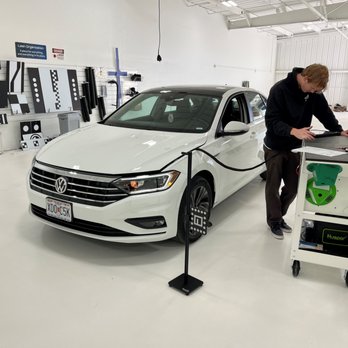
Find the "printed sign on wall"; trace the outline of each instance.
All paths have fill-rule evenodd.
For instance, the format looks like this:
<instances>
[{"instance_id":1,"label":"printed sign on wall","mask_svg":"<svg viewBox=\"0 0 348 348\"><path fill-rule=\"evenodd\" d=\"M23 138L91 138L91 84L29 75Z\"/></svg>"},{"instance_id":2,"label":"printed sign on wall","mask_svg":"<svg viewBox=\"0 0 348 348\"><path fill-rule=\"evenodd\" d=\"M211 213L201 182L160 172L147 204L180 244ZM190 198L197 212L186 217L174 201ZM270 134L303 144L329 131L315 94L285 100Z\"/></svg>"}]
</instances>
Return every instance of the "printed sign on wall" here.
<instances>
[{"instance_id":1,"label":"printed sign on wall","mask_svg":"<svg viewBox=\"0 0 348 348\"><path fill-rule=\"evenodd\" d=\"M44 45L35 44L19 42L15 42L16 52L16 57L25 58L38 59L42 59L46 60L47 59L46 46Z\"/></svg>"},{"instance_id":2,"label":"printed sign on wall","mask_svg":"<svg viewBox=\"0 0 348 348\"><path fill-rule=\"evenodd\" d=\"M31 88L35 112L38 113L43 113L61 111L81 110L79 97L77 75L76 70L69 70L61 68L57 69L43 68L28 68L29 81Z\"/></svg>"},{"instance_id":3,"label":"printed sign on wall","mask_svg":"<svg viewBox=\"0 0 348 348\"><path fill-rule=\"evenodd\" d=\"M61 60L64 60L64 49L54 48L52 48L52 54L53 58Z\"/></svg>"}]
</instances>

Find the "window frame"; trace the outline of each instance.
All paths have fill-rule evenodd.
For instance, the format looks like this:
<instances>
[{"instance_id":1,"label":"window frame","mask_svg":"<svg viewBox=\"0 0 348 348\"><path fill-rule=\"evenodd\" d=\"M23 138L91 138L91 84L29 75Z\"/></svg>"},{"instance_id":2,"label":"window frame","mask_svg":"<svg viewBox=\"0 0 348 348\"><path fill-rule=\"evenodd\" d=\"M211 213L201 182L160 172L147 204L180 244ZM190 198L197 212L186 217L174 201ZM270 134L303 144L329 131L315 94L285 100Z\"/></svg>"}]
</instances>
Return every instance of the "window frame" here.
<instances>
[{"instance_id":1,"label":"window frame","mask_svg":"<svg viewBox=\"0 0 348 348\"><path fill-rule=\"evenodd\" d=\"M256 91L246 91L245 94L246 101L249 111L251 123L259 120L263 120L264 118L267 106L267 99L260 93ZM264 108L264 113L259 116L255 117L254 114L252 107L251 102L257 95L259 96L261 101L262 101Z\"/></svg>"}]
</instances>

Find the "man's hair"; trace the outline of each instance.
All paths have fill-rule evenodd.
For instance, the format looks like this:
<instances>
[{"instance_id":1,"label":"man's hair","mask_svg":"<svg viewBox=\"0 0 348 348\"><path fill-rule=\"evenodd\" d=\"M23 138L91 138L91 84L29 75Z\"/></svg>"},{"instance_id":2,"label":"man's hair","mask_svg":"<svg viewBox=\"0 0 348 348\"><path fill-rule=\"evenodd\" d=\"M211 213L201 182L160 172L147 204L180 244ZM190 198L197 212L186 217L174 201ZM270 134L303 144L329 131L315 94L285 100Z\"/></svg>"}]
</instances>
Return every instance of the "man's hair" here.
<instances>
[{"instance_id":1,"label":"man's hair","mask_svg":"<svg viewBox=\"0 0 348 348\"><path fill-rule=\"evenodd\" d=\"M301 74L303 77L307 77L309 83L312 83L323 89L325 89L327 85L329 78L329 72L327 67L323 65L319 64L311 64L304 69Z\"/></svg>"}]
</instances>

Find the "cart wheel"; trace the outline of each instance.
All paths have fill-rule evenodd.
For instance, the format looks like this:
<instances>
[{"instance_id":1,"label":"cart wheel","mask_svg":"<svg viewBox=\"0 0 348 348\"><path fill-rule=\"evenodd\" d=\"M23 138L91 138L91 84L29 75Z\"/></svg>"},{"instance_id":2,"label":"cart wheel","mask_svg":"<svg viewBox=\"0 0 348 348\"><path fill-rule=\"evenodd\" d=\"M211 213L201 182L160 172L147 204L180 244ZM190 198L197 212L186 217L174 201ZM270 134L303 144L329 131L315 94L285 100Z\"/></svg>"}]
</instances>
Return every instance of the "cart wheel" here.
<instances>
[{"instance_id":1,"label":"cart wheel","mask_svg":"<svg viewBox=\"0 0 348 348\"><path fill-rule=\"evenodd\" d=\"M292 273L294 277L297 277L299 273L300 269L300 262L298 260L294 260L292 267Z\"/></svg>"},{"instance_id":2,"label":"cart wheel","mask_svg":"<svg viewBox=\"0 0 348 348\"><path fill-rule=\"evenodd\" d=\"M345 273L345 281L347 288L348 286L348 270L346 270Z\"/></svg>"}]
</instances>

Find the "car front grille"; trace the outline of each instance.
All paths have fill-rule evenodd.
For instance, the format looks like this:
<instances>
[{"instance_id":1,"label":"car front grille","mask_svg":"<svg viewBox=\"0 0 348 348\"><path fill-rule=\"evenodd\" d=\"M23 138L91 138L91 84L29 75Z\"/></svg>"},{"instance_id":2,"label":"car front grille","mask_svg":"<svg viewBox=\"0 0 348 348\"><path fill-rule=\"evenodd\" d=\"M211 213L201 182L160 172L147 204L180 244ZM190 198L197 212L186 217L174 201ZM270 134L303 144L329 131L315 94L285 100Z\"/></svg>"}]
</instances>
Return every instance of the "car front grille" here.
<instances>
[{"instance_id":1,"label":"car front grille","mask_svg":"<svg viewBox=\"0 0 348 348\"><path fill-rule=\"evenodd\" d=\"M62 168L58 168L45 165L35 162L30 174L30 186L32 190L48 195L52 197L62 199L71 202L95 206L106 206L129 196L128 194L118 188L113 186L112 182L116 180L119 176L111 176L91 174L84 173ZM61 177L65 178L67 182L67 190L63 193L58 193L55 186L56 180Z\"/></svg>"}]
</instances>

